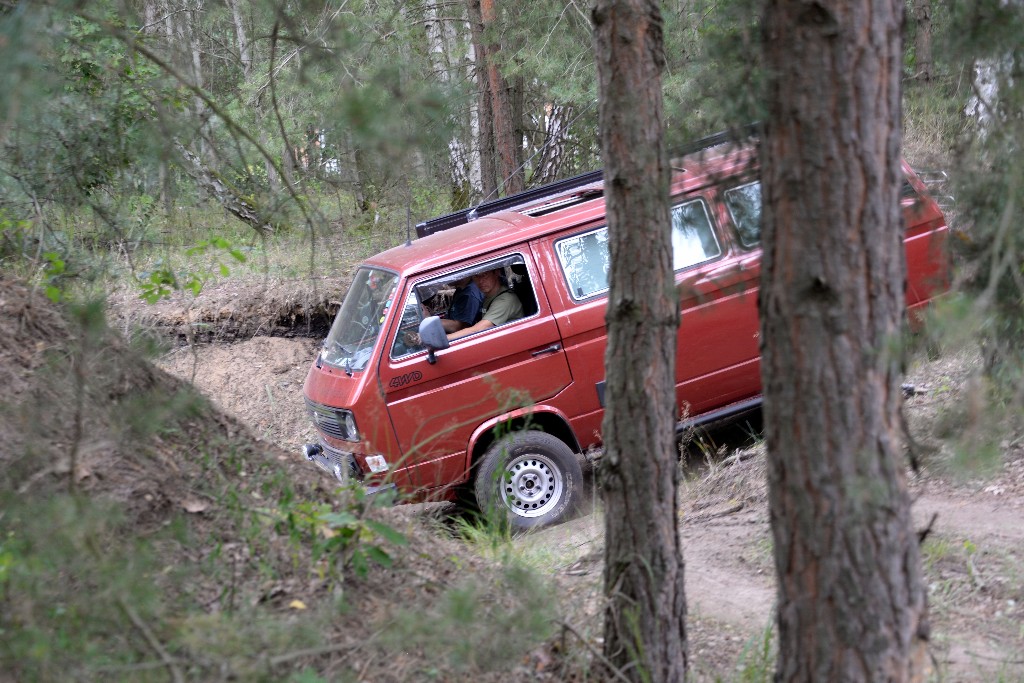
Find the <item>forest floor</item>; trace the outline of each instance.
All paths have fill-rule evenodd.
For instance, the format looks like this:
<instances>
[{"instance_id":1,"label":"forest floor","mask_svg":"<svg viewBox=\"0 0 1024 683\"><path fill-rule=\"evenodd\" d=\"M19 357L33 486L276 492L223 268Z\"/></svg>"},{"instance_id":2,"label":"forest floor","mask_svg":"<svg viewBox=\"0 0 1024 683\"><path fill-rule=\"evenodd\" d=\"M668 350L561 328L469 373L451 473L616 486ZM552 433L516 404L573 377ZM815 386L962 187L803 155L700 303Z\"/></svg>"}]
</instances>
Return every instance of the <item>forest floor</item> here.
<instances>
[{"instance_id":1,"label":"forest floor","mask_svg":"<svg viewBox=\"0 0 1024 683\"><path fill-rule=\"evenodd\" d=\"M912 364L906 380L918 389L905 403L907 421L921 451L919 472L908 472L916 528L930 530L922 547L922 563L928 588L931 629L932 681L1024 681L1024 433L1013 431L1013 420L995 419L982 407L978 355L971 347L946 351L933 361L920 357ZM774 575L768 519L763 446L752 443L744 429L699 435L702 446L689 452L712 452L712 457L684 457L680 518L685 559L691 660L696 680L748 680L751 672L770 670ZM183 336L188 320L205 319L209 338L231 341L176 346L159 360L160 367L189 382L260 437L299 457L300 446L315 438L302 402L302 384L319 342L311 336L263 336L249 318L268 319L267 296L256 287L212 287L187 307L169 302L158 312L121 301L121 318ZM594 476L586 479L590 494L578 519L515 539L515 548L552 576L564 598L563 628L598 643L602 624L600 595L603 557L602 510ZM446 506L407 506L405 514L443 519L454 512ZM986 466L976 464L987 453Z\"/></svg>"}]
</instances>

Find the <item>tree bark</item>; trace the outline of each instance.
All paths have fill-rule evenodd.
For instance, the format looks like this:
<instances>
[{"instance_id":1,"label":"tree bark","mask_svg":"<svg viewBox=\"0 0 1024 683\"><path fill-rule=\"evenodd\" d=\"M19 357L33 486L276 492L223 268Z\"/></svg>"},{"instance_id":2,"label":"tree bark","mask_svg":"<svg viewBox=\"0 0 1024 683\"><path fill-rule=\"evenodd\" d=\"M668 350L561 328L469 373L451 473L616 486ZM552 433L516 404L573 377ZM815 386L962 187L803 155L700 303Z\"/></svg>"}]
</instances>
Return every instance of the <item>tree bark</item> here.
<instances>
[{"instance_id":1,"label":"tree bark","mask_svg":"<svg viewBox=\"0 0 1024 683\"><path fill-rule=\"evenodd\" d=\"M197 185L203 189L227 211L262 235L266 235L273 231L274 226L269 223L257 208L253 206L220 178L216 172L210 169L200 157L186 149L182 144L175 141L174 145L185 163L181 166L185 172L196 181Z\"/></svg>"},{"instance_id":2,"label":"tree bark","mask_svg":"<svg viewBox=\"0 0 1024 683\"><path fill-rule=\"evenodd\" d=\"M921 679L928 631L926 603L901 454L898 412L901 399L899 361L895 349L904 315L902 221L899 207L901 119L900 102L902 1L768 0L764 24L768 83L766 124L762 145L764 213L764 250L761 293L762 369L769 468L769 497L779 591L777 616L779 655L775 681L910 681Z\"/></svg>"},{"instance_id":3,"label":"tree bark","mask_svg":"<svg viewBox=\"0 0 1024 683\"><path fill-rule=\"evenodd\" d=\"M516 133L519 128L515 121L510 87L499 70L496 55L501 49L501 44L496 42L488 45L485 54L487 78L496 153L499 194L505 196L524 190L523 171L519 166L521 140L516 140ZM494 0L480 0L481 18L485 34L496 25L497 15Z\"/></svg>"},{"instance_id":4,"label":"tree bark","mask_svg":"<svg viewBox=\"0 0 1024 683\"><path fill-rule=\"evenodd\" d=\"M560 174L566 154L566 142L565 133L572 118L573 110L572 106L548 103L539 117L544 133L540 147L541 151L534 164L534 170L530 183L535 186L544 184L554 181Z\"/></svg>"},{"instance_id":5,"label":"tree bark","mask_svg":"<svg viewBox=\"0 0 1024 683\"><path fill-rule=\"evenodd\" d=\"M493 0L467 0L478 72L478 83L482 94L480 106L481 118L481 129L485 136L481 145L481 158L486 174L489 164L493 170L496 188L487 192L488 197L494 194L505 196L522 191L524 187L524 172L521 166L521 128L515 120L510 89L498 66L498 62L495 56L501 49L500 43L488 43L488 31L496 24L497 12Z\"/></svg>"},{"instance_id":6,"label":"tree bark","mask_svg":"<svg viewBox=\"0 0 1024 683\"><path fill-rule=\"evenodd\" d=\"M606 388L607 402L603 425L605 448L602 466L606 532L604 655L633 681L682 681L688 668L685 623L684 566L676 522L678 467L675 439L675 354L679 312L673 273L668 194L670 171L664 144L661 74L665 64L661 17L656 0L599 0L593 10L594 44L598 77L599 113L611 260L610 287L607 315Z\"/></svg>"}]
</instances>

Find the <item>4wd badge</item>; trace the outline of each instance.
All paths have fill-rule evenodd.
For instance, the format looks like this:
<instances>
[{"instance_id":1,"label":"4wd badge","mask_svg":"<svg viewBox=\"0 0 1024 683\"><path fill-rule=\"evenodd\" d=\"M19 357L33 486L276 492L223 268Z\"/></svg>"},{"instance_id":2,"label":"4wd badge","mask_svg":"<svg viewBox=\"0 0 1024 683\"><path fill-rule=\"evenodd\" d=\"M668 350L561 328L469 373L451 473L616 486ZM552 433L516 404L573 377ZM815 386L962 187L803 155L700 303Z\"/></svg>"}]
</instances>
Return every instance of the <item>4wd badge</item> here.
<instances>
[{"instance_id":1,"label":"4wd badge","mask_svg":"<svg viewBox=\"0 0 1024 683\"><path fill-rule=\"evenodd\" d=\"M414 371L412 372L397 376L390 380L389 385L392 388L398 388L419 381L424 377L420 371Z\"/></svg>"}]
</instances>

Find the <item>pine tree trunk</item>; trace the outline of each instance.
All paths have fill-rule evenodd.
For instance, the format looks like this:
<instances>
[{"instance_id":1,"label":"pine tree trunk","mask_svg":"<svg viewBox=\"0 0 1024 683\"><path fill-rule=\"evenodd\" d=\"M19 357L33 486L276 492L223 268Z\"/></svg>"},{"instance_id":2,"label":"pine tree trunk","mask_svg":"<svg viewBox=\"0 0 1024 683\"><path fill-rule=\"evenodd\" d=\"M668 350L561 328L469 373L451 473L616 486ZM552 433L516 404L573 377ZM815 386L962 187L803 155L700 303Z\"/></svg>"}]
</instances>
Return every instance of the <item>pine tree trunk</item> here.
<instances>
[{"instance_id":1,"label":"pine tree trunk","mask_svg":"<svg viewBox=\"0 0 1024 683\"><path fill-rule=\"evenodd\" d=\"M486 90L489 100L494 143L496 168L499 194L505 196L522 191L524 187L523 171L519 166L521 139L515 139L518 128L514 116L510 89L499 69L496 55L501 49L500 43L490 43L484 46L483 61L486 77ZM493 0L478 0L483 39L486 41L488 30L493 28L497 19L497 12Z\"/></svg>"},{"instance_id":2,"label":"pine tree trunk","mask_svg":"<svg viewBox=\"0 0 1024 683\"><path fill-rule=\"evenodd\" d=\"M902 0L821 0L815 3L768 0L765 17L766 67L770 75L766 127L763 140L764 246L761 298L764 410L769 461L769 495L777 577L779 658L775 681L913 681L921 678L928 629L925 595L904 472L898 414L901 399L899 361L895 351L904 314L902 224L899 206L901 121L900 101Z\"/></svg>"},{"instance_id":3,"label":"pine tree trunk","mask_svg":"<svg viewBox=\"0 0 1024 683\"><path fill-rule=\"evenodd\" d=\"M607 313L606 390L607 403L603 426L605 449L602 465L606 534L604 652L608 660L633 681L682 681L687 664L685 625L684 566L676 522L678 467L675 439L675 353L679 310L674 281L668 205L669 166L663 138L661 76L665 63L661 17L656 0L600 0L593 11L594 41L598 77L600 126L611 256L610 293Z\"/></svg>"},{"instance_id":4,"label":"pine tree trunk","mask_svg":"<svg viewBox=\"0 0 1024 683\"><path fill-rule=\"evenodd\" d=\"M516 148L522 144L516 141L517 126L514 119L510 89L499 69L496 57L501 48L500 43L492 43L487 46L485 54L487 79L490 102L496 154L499 194L505 196L522 191L524 187L522 170L518 168ZM496 25L497 15L494 0L480 0L481 15L482 23L485 33Z\"/></svg>"}]
</instances>

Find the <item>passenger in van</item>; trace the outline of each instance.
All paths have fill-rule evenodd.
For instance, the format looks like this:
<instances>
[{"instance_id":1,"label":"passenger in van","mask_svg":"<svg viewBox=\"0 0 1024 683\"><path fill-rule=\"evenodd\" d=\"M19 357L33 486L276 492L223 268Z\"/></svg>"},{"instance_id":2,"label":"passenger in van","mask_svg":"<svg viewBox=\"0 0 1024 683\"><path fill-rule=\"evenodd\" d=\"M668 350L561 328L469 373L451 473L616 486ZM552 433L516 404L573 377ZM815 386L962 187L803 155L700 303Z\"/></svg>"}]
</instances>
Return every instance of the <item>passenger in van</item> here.
<instances>
[{"instance_id":1,"label":"passenger in van","mask_svg":"<svg viewBox=\"0 0 1024 683\"><path fill-rule=\"evenodd\" d=\"M523 317L524 313L522 304L518 297L501 282L501 269L494 269L473 275L472 280L484 295L484 299L481 307L482 317L478 322L471 326L448 334L449 341L495 327Z\"/></svg>"},{"instance_id":2,"label":"passenger in van","mask_svg":"<svg viewBox=\"0 0 1024 683\"><path fill-rule=\"evenodd\" d=\"M452 333L469 327L477 323L481 317L481 309L484 299L484 295L472 278L466 277L454 283L456 289L450 305L441 321L446 333Z\"/></svg>"}]
</instances>

